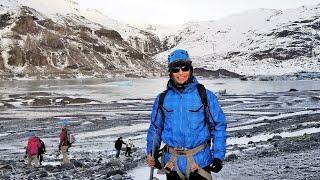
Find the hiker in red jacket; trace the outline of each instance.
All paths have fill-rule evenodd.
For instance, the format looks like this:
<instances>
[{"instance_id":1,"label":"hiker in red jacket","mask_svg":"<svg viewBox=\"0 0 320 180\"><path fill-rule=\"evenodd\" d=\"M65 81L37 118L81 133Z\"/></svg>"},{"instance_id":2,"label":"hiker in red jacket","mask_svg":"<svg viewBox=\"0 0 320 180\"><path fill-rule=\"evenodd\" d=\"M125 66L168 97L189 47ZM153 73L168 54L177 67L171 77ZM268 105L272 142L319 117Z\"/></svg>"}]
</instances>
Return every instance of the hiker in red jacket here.
<instances>
[{"instance_id":1,"label":"hiker in red jacket","mask_svg":"<svg viewBox=\"0 0 320 180\"><path fill-rule=\"evenodd\" d=\"M36 167L40 165L39 164L38 153L41 147L41 144L38 137L33 134L32 134L30 138L29 137L28 142L26 150L26 154L28 158L28 160L27 167L31 167L31 164L33 161Z\"/></svg>"},{"instance_id":2,"label":"hiker in red jacket","mask_svg":"<svg viewBox=\"0 0 320 180\"><path fill-rule=\"evenodd\" d=\"M64 164L69 163L70 163L70 160L68 158L68 151L70 144L68 140L68 129L66 127L62 127L60 135L60 138L59 149L61 152L63 156L63 162Z\"/></svg>"}]
</instances>

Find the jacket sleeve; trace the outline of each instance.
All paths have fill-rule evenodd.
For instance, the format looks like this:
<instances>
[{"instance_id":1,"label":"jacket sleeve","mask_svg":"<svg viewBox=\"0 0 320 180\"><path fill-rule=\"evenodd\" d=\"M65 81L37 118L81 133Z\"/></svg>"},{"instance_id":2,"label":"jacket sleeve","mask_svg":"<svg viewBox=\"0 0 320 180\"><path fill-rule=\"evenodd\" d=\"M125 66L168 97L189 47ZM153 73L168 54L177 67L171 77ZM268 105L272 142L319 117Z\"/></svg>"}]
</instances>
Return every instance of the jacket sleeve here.
<instances>
[{"instance_id":1,"label":"jacket sleeve","mask_svg":"<svg viewBox=\"0 0 320 180\"><path fill-rule=\"evenodd\" d=\"M212 92L207 90L208 101L209 107L209 113L210 133L212 140L212 145L211 150L213 158L219 158L220 160L224 160L225 155L226 151L226 147L227 131L226 133L227 123L223 111L219 104L217 96L212 93Z\"/></svg>"},{"instance_id":2,"label":"jacket sleeve","mask_svg":"<svg viewBox=\"0 0 320 180\"><path fill-rule=\"evenodd\" d=\"M158 95L154 102L151 115L150 124L149 128L147 132L147 150L146 148L147 154L151 154L152 153L153 143L153 139L156 138L156 147L160 147L161 141L161 135L163 127L161 111L158 107L159 95Z\"/></svg>"}]
</instances>

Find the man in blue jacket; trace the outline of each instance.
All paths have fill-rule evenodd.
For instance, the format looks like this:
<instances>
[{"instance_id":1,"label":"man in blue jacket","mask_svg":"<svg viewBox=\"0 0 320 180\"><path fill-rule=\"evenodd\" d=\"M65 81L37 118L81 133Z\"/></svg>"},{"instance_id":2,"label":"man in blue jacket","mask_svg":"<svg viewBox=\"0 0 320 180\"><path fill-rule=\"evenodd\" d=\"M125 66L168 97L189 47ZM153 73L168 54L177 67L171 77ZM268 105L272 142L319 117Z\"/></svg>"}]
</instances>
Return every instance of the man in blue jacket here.
<instances>
[{"instance_id":1,"label":"man in blue jacket","mask_svg":"<svg viewBox=\"0 0 320 180\"><path fill-rule=\"evenodd\" d=\"M218 172L222 169L222 161L224 160L226 149L226 137L227 139L226 129L227 125L224 114L214 93L206 89L202 86L204 90L199 89L199 83L193 75L192 61L191 61L187 51L179 49L172 52L168 57L168 66L170 79L167 85L167 90L163 93L158 95L154 103L152 111L150 125L147 136L147 164L153 168L156 164L155 158L151 155L154 148L158 149L162 141L165 145L163 149L162 161L161 166L166 171L168 180L190 179L199 180L203 179L208 180L212 178L209 171ZM200 92L203 91L205 95L205 101Z\"/></svg>"}]
</instances>

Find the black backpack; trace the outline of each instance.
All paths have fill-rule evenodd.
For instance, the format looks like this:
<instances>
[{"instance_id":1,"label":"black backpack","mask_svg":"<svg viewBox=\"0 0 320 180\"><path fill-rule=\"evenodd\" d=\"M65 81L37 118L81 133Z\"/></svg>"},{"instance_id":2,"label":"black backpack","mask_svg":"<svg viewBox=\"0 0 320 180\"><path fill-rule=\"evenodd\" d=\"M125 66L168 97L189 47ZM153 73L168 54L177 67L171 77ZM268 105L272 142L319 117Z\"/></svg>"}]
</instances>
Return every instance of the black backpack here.
<instances>
[{"instance_id":1,"label":"black backpack","mask_svg":"<svg viewBox=\"0 0 320 180\"><path fill-rule=\"evenodd\" d=\"M207 115L208 107L209 107L208 104L206 90L204 86L204 85L198 83L197 85L197 89L200 97L201 99L202 104L204 108L204 118L205 116L204 123L204 125L205 127L207 123L209 126L208 119L208 113ZM163 108L164 99L168 91L169 90L166 90L162 92L159 97L158 108L159 110L159 107L161 111L163 124L164 124L165 114L163 110L164 106Z\"/></svg>"},{"instance_id":2,"label":"black backpack","mask_svg":"<svg viewBox=\"0 0 320 180\"><path fill-rule=\"evenodd\" d=\"M39 139L41 144L40 151L39 149L39 154L44 154L46 151L45 145L43 141L40 139Z\"/></svg>"}]
</instances>

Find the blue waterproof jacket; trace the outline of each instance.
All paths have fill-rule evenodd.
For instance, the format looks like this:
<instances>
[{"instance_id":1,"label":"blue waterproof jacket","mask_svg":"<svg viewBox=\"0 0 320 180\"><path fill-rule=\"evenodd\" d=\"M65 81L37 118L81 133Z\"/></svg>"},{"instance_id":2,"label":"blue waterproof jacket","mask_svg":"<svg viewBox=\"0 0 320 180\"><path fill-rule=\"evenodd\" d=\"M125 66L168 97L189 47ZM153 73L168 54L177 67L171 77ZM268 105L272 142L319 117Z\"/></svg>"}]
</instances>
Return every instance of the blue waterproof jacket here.
<instances>
[{"instance_id":1,"label":"blue waterproof jacket","mask_svg":"<svg viewBox=\"0 0 320 180\"><path fill-rule=\"evenodd\" d=\"M163 103L164 120L163 121L161 111L158 107L159 95L157 97L153 106L150 125L147 136L147 153L151 155L152 151L153 139L156 132L157 135L157 147L160 147L161 140L170 147L177 148L177 147L182 148L192 149L207 142L211 137L212 141L212 147L208 146L203 150L193 156L196 163L202 168L207 166L212 163L213 158L219 158L220 160L224 160L226 149L226 140L227 136L226 131L227 125L224 114L220 106L216 97L213 92L206 90L209 108L208 117L210 129L208 127L204 122L204 108L202 105L201 99L197 89L198 82L193 76L191 82L187 84L184 90L180 93L172 84L170 80L167 86L168 90ZM186 158L180 155L177 161L180 170L184 173L186 172ZM171 156L170 153L164 153L163 163L166 164L169 160Z\"/></svg>"}]
</instances>

